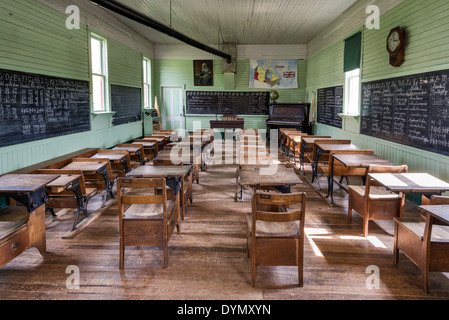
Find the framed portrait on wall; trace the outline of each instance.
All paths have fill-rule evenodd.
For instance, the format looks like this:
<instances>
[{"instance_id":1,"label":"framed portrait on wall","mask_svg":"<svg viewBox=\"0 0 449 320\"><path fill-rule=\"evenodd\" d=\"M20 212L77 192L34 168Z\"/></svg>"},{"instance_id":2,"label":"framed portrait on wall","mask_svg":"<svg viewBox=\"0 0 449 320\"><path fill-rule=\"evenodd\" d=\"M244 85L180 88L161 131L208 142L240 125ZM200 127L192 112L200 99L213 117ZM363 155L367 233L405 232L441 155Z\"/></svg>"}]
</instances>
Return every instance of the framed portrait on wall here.
<instances>
[{"instance_id":1,"label":"framed portrait on wall","mask_svg":"<svg viewBox=\"0 0 449 320\"><path fill-rule=\"evenodd\" d=\"M213 60L194 60L194 85L197 86L213 86Z\"/></svg>"}]
</instances>

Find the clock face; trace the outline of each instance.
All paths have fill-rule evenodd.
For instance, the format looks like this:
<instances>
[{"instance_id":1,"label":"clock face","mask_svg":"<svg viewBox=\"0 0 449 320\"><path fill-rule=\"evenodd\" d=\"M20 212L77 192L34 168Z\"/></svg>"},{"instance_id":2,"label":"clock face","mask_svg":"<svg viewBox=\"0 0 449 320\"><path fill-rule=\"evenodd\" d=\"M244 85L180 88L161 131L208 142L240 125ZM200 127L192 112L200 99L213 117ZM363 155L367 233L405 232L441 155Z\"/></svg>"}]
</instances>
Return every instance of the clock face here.
<instances>
[{"instance_id":1,"label":"clock face","mask_svg":"<svg viewBox=\"0 0 449 320\"><path fill-rule=\"evenodd\" d=\"M399 47L400 43L400 36L398 31L393 31L395 32L392 32L388 39L388 46L389 50L393 52L394 51Z\"/></svg>"}]
</instances>

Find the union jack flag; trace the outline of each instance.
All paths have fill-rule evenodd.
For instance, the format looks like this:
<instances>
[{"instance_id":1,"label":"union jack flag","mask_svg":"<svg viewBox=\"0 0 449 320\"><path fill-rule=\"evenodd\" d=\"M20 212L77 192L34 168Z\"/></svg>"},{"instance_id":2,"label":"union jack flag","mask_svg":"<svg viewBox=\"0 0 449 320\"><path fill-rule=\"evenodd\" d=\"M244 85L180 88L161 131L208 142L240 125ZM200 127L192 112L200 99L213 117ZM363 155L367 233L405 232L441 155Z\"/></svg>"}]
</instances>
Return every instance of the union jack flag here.
<instances>
[{"instance_id":1,"label":"union jack flag","mask_svg":"<svg viewBox=\"0 0 449 320\"><path fill-rule=\"evenodd\" d=\"M295 74L296 76L295 72L284 72L283 77L286 78L295 78Z\"/></svg>"}]
</instances>

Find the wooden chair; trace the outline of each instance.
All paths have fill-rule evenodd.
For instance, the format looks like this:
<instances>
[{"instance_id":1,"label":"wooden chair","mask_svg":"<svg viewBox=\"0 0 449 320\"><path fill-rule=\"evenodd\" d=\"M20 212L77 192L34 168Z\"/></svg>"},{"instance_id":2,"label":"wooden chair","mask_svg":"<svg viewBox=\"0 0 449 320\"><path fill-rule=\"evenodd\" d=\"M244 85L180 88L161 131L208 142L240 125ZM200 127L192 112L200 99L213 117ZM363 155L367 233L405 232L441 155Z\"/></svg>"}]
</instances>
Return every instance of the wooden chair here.
<instances>
[{"instance_id":1,"label":"wooden chair","mask_svg":"<svg viewBox=\"0 0 449 320\"><path fill-rule=\"evenodd\" d=\"M408 172L408 168L405 164L401 166L370 166L368 170L366 186L362 186L350 185L348 189L349 193L348 210L348 223L352 223L352 212L353 210L363 218L363 234L365 238L368 234L368 225L370 220L393 220L394 217L403 217L403 212L405 200L405 194L397 194L390 191L382 186L378 186L372 178L370 178L370 173L404 173Z\"/></svg>"},{"instance_id":2,"label":"wooden chair","mask_svg":"<svg viewBox=\"0 0 449 320\"><path fill-rule=\"evenodd\" d=\"M298 266L298 274L299 286L303 287L303 262L304 240L304 232L306 197L306 193L294 193L286 194L262 192L258 191L252 196L252 212L247 214L248 231L247 232L247 255L251 258L252 286L255 286L256 270L257 266ZM290 210L290 207L295 204L300 204L299 210Z\"/></svg>"},{"instance_id":3,"label":"wooden chair","mask_svg":"<svg viewBox=\"0 0 449 320\"><path fill-rule=\"evenodd\" d=\"M398 264L399 256L399 251L405 254L421 271L423 283L423 289L427 294L429 286L429 272L449 272L449 226L432 217L430 214L426 214L425 219L405 219L395 218L394 251L394 262ZM430 205L449 205L449 197L436 196L432 196L430 200Z\"/></svg>"},{"instance_id":4,"label":"wooden chair","mask_svg":"<svg viewBox=\"0 0 449 320\"><path fill-rule=\"evenodd\" d=\"M127 178L119 178L117 182L118 196L119 220L120 242L120 255L119 268L124 269L124 255L126 246L154 246L163 247L163 265L165 269L168 265L168 243L176 225L178 233L180 233L180 207L179 195L168 201L168 197L165 179Z\"/></svg>"}]
</instances>

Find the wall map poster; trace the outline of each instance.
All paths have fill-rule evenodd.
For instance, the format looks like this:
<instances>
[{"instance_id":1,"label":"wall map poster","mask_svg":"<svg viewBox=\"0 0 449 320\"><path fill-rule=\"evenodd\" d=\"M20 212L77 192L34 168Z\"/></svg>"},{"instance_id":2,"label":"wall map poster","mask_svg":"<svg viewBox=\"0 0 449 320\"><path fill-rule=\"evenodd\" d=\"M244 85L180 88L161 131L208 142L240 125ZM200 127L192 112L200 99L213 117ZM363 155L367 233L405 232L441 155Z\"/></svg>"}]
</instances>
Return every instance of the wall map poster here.
<instances>
[{"instance_id":1,"label":"wall map poster","mask_svg":"<svg viewBox=\"0 0 449 320\"><path fill-rule=\"evenodd\" d=\"M298 88L297 74L298 74L298 60L250 60L250 75L249 88L262 89L294 89Z\"/></svg>"}]
</instances>

